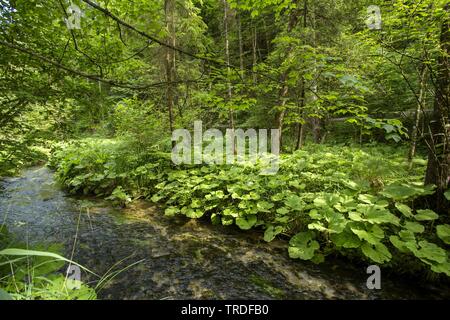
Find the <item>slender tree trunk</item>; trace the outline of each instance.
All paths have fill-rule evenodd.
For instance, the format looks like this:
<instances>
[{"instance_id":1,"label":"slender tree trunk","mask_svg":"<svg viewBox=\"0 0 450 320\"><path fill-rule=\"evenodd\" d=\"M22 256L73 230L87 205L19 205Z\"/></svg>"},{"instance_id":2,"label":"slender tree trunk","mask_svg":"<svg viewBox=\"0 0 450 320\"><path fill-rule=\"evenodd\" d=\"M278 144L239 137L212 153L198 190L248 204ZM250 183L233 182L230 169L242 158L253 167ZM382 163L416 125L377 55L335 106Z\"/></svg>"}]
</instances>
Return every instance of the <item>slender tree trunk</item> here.
<instances>
[{"instance_id":1,"label":"slender tree trunk","mask_svg":"<svg viewBox=\"0 0 450 320\"><path fill-rule=\"evenodd\" d=\"M172 49L166 47L165 60L165 66L167 86L166 89L166 99L167 107L169 115L169 121L170 131L173 132L174 128L174 101L175 91L174 87L175 75L175 62L176 58L175 53ZM175 0L165 0L165 13L166 27L169 34L167 40L173 47L176 43L175 24ZM172 147L176 146L175 145L175 141L172 141Z\"/></svg>"},{"instance_id":2,"label":"slender tree trunk","mask_svg":"<svg viewBox=\"0 0 450 320\"><path fill-rule=\"evenodd\" d=\"M239 11L237 9L236 14L236 16L238 28L238 33L239 51L240 70L242 73L244 70L244 54L243 45L242 30L241 19Z\"/></svg>"},{"instance_id":3,"label":"slender tree trunk","mask_svg":"<svg viewBox=\"0 0 450 320\"><path fill-rule=\"evenodd\" d=\"M279 145L281 149L283 141L282 139L283 137L282 133L285 115L286 113L285 105L286 106L288 91L289 93L289 88L287 84L286 85L287 77L287 72L284 73L282 77L282 81L283 85L280 92L280 108L281 110L277 118L277 127L280 133L279 136Z\"/></svg>"},{"instance_id":4,"label":"slender tree trunk","mask_svg":"<svg viewBox=\"0 0 450 320\"><path fill-rule=\"evenodd\" d=\"M426 96L426 78L427 68L423 63L420 68L420 88L417 106L415 116L414 124L411 136L411 144L409 153L408 157L410 169L412 168L413 159L415 156L419 129L421 118L421 113L425 110Z\"/></svg>"},{"instance_id":5,"label":"slender tree trunk","mask_svg":"<svg viewBox=\"0 0 450 320\"><path fill-rule=\"evenodd\" d=\"M230 72L231 74L230 65L230 61L229 38L229 34L228 17L229 11L228 4L226 0L223 0L224 8L224 25L225 47L225 58L227 65L227 78L228 83L227 88L227 93L228 101L231 101L232 97L232 87L230 79ZM229 121L230 127L233 131L235 129L234 118L234 113L232 109L230 107L229 114Z\"/></svg>"},{"instance_id":6,"label":"slender tree trunk","mask_svg":"<svg viewBox=\"0 0 450 320\"><path fill-rule=\"evenodd\" d=\"M316 117L313 117L309 119L309 120L311 128L313 134L313 138L314 142L318 144L322 142L322 128L321 119ZM313 10L309 10L311 11L312 29L313 37L313 41L312 45L315 50L317 46L316 33L316 22L315 11ZM312 87L313 96L312 97L313 103L315 103L318 99L317 95L318 91L318 85L316 81ZM314 67L315 75L317 72L317 62L315 59L314 63Z\"/></svg>"},{"instance_id":7,"label":"slender tree trunk","mask_svg":"<svg viewBox=\"0 0 450 320\"><path fill-rule=\"evenodd\" d=\"M258 81L257 78L256 70L257 62L257 26L252 24L253 33L252 46L252 56L253 60L252 64L253 76L253 83L256 85Z\"/></svg>"},{"instance_id":8,"label":"slender tree trunk","mask_svg":"<svg viewBox=\"0 0 450 320\"><path fill-rule=\"evenodd\" d=\"M286 70L282 75L281 79L282 87L280 91L279 98L279 103L280 111L277 117L277 127L280 132L279 139L279 145L281 149L283 141L282 139L283 137L282 131L283 129L284 120L286 113L286 108L287 98L289 91L289 87L287 83L287 79L289 74L289 70ZM298 18L299 10L295 8L290 14L289 21L287 29L288 34L290 34L296 26L298 22ZM286 55L286 60L292 53L293 47L290 45L287 50ZM294 2L298 3L298 0Z\"/></svg>"},{"instance_id":9,"label":"slender tree trunk","mask_svg":"<svg viewBox=\"0 0 450 320\"><path fill-rule=\"evenodd\" d=\"M301 116L306 103L306 93L305 86L306 84L304 79L302 76L301 89L300 99L299 112L299 116ZM304 126L299 122L298 121L297 128L297 133L298 133L297 137L296 150L298 150L303 146Z\"/></svg>"},{"instance_id":10,"label":"slender tree trunk","mask_svg":"<svg viewBox=\"0 0 450 320\"><path fill-rule=\"evenodd\" d=\"M309 120L310 125L313 136L314 143L319 144L322 142L322 122L320 118L315 117L311 117ZM318 89L317 85L312 86L312 91L317 93ZM312 99L313 103L317 100L317 96L313 95Z\"/></svg>"},{"instance_id":11,"label":"slender tree trunk","mask_svg":"<svg viewBox=\"0 0 450 320\"><path fill-rule=\"evenodd\" d=\"M302 75L301 80L301 87L300 102L299 110L298 112L300 117L303 113L303 110L306 104L306 83L304 75ZM297 131L298 133L296 146L296 150L298 150L303 146L304 130L304 125L299 122L298 124ZM307 27L308 1L304 0L303 15L303 27L305 31Z\"/></svg>"},{"instance_id":12,"label":"slender tree trunk","mask_svg":"<svg viewBox=\"0 0 450 320\"><path fill-rule=\"evenodd\" d=\"M271 44L269 40L269 37L267 33L267 28L266 19L262 19L263 24L264 34L266 44L266 48L267 52L266 50L267 53L271 52Z\"/></svg>"},{"instance_id":13,"label":"slender tree trunk","mask_svg":"<svg viewBox=\"0 0 450 320\"><path fill-rule=\"evenodd\" d=\"M228 20L229 10L227 1L223 0L224 8L224 22L225 44L225 57L227 65L227 79L228 83L227 90L227 94L228 102L230 103L232 99L232 86L230 78L231 73L230 62L229 36L229 29ZM235 125L234 112L230 104L228 104L229 110L229 126L234 134L235 129ZM236 154L236 142L233 138L232 150L232 154Z\"/></svg>"},{"instance_id":14,"label":"slender tree trunk","mask_svg":"<svg viewBox=\"0 0 450 320\"><path fill-rule=\"evenodd\" d=\"M435 92L435 97L433 117L429 125L430 136L428 140L429 149L428 166L425 180L425 184L433 184L437 186L437 191L432 198L432 206L441 213L450 213L448 203L444 196L444 192L447 190L450 176L450 172L449 168L450 164L450 146L449 142L450 128L449 118L450 110L450 50L450 20L447 16L442 25L440 42L442 51L439 58L438 63L437 86ZM450 3L446 3L445 10L450 12Z\"/></svg>"}]
</instances>

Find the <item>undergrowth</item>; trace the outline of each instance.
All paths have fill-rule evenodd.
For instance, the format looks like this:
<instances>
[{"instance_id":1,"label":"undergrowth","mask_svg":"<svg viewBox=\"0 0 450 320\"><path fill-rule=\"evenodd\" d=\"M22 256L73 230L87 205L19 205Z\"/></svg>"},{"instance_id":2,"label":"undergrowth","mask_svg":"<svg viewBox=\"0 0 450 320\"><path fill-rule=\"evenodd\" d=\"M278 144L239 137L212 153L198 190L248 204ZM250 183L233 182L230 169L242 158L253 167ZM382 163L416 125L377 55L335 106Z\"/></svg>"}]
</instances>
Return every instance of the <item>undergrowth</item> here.
<instances>
[{"instance_id":1,"label":"undergrowth","mask_svg":"<svg viewBox=\"0 0 450 320\"><path fill-rule=\"evenodd\" d=\"M184 215L192 219L209 218L213 224L236 225L243 230L258 228L264 230L264 240L269 242L279 235L290 236L289 257L321 263L330 255L338 254L360 260L401 269L410 273L450 275L450 229L448 213L414 207L414 199L434 193L434 186L423 186L423 179L427 160L416 158L412 170L405 161L405 149L377 145L361 147L312 145L290 155L282 155L279 173L272 176L261 175L258 166L247 163L231 166L174 166L170 160L170 154L148 152L134 148L130 143L117 140L97 140L89 139L60 145L54 151L49 164L56 169L58 180L71 192L97 195L124 205L136 198L144 198L164 206L166 215Z\"/></svg>"}]
</instances>

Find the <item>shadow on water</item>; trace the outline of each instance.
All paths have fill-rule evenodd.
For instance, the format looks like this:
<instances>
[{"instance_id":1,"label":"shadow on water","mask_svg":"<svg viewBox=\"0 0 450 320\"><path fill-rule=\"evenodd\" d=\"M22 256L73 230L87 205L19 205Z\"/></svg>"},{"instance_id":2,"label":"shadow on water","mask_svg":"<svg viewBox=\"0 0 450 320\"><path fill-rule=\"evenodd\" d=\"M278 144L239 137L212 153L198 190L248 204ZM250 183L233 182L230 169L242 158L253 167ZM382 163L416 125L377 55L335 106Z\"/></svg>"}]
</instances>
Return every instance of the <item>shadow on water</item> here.
<instances>
[{"instance_id":1,"label":"shadow on water","mask_svg":"<svg viewBox=\"0 0 450 320\"><path fill-rule=\"evenodd\" d=\"M86 201L71 197L59 189L50 170L41 167L25 170L21 177L5 179L2 184L0 194L0 223L5 223L10 231L20 240L32 244L63 243L66 256L70 256L75 238L76 242L73 259L99 274L104 274L116 263L122 259L126 259L121 268L141 259L145 261L117 275L98 296L104 299L370 299L448 298L450 293L445 290L382 278L382 290L371 291L366 288L367 275L363 269L357 269L338 261L331 261L319 266L290 259L287 255L287 243L281 240L266 244L258 233L246 232L179 217L167 218L156 208L147 203L139 202L126 209L120 210L112 208L104 201L90 199L89 210L80 210ZM89 275L83 274L89 281Z\"/></svg>"}]
</instances>

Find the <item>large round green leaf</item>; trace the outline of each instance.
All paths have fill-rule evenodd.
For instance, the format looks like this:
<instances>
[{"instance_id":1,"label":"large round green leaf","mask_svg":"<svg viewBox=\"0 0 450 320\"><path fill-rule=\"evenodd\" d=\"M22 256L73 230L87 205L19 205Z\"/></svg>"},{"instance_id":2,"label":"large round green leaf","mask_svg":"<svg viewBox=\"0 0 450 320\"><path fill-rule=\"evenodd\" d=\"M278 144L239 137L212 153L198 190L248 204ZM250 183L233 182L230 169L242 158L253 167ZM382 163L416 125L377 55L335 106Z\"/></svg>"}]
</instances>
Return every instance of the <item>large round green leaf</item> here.
<instances>
[{"instance_id":1,"label":"large round green leaf","mask_svg":"<svg viewBox=\"0 0 450 320\"><path fill-rule=\"evenodd\" d=\"M408 230L414 233L423 233L425 229L424 226L419 223L415 222L405 222L405 223L404 227Z\"/></svg>"},{"instance_id":2,"label":"large round green leaf","mask_svg":"<svg viewBox=\"0 0 450 320\"><path fill-rule=\"evenodd\" d=\"M417 189L411 186L409 186L396 184L392 184L385 187L381 194L389 198L396 200L404 200L414 196L418 194Z\"/></svg>"},{"instance_id":3,"label":"large round green leaf","mask_svg":"<svg viewBox=\"0 0 450 320\"><path fill-rule=\"evenodd\" d=\"M438 225L436 228L438 237L447 244L450 244L450 225L444 224L446 225Z\"/></svg>"},{"instance_id":4,"label":"large round green leaf","mask_svg":"<svg viewBox=\"0 0 450 320\"><path fill-rule=\"evenodd\" d=\"M445 263L447 259L447 255L446 251L435 244L424 240L419 242L420 248L420 249L415 252L414 252L416 256L422 260L424 262L428 264L434 264L439 263L437 264Z\"/></svg>"},{"instance_id":5,"label":"large round green leaf","mask_svg":"<svg viewBox=\"0 0 450 320\"><path fill-rule=\"evenodd\" d=\"M279 234L283 232L284 228L281 226L276 226L270 225L266 230L264 234L264 239L266 242L270 242L275 239L275 237Z\"/></svg>"},{"instance_id":6,"label":"large round green leaf","mask_svg":"<svg viewBox=\"0 0 450 320\"><path fill-rule=\"evenodd\" d=\"M405 217L410 218L413 216L412 211L410 207L404 204L400 203L396 203L395 206Z\"/></svg>"},{"instance_id":7,"label":"large round green leaf","mask_svg":"<svg viewBox=\"0 0 450 320\"><path fill-rule=\"evenodd\" d=\"M439 218L439 215L434 212L434 211L427 209L425 210L417 210L417 214L415 215L415 219L419 221L430 221L435 220Z\"/></svg>"},{"instance_id":8,"label":"large round green leaf","mask_svg":"<svg viewBox=\"0 0 450 320\"><path fill-rule=\"evenodd\" d=\"M373 226L369 228L366 230L360 229L355 227L351 228L351 231L358 236L360 240L364 240L373 245L377 245L384 237L384 233L382 229L376 225L373 225Z\"/></svg>"},{"instance_id":9,"label":"large round green leaf","mask_svg":"<svg viewBox=\"0 0 450 320\"><path fill-rule=\"evenodd\" d=\"M361 247L361 249L365 256L376 262L381 264L382 263L390 261L392 257L388 249L384 244L380 243L373 245L368 243L364 243Z\"/></svg>"},{"instance_id":10,"label":"large round green leaf","mask_svg":"<svg viewBox=\"0 0 450 320\"><path fill-rule=\"evenodd\" d=\"M257 220L257 219L256 215L247 215L249 216L240 217L236 219L236 223L240 229L244 230L248 230L250 229L256 224Z\"/></svg>"},{"instance_id":11,"label":"large round green leaf","mask_svg":"<svg viewBox=\"0 0 450 320\"><path fill-rule=\"evenodd\" d=\"M358 236L352 232L347 230L343 232L336 234L332 234L330 238L337 247L341 248L356 248L360 247L362 243Z\"/></svg>"},{"instance_id":12,"label":"large round green leaf","mask_svg":"<svg viewBox=\"0 0 450 320\"><path fill-rule=\"evenodd\" d=\"M320 246L318 242L314 240L314 233L310 231L304 232L299 233L292 237L289 243L289 256L294 259L311 260L314 256L316 250L320 248Z\"/></svg>"}]
</instances>

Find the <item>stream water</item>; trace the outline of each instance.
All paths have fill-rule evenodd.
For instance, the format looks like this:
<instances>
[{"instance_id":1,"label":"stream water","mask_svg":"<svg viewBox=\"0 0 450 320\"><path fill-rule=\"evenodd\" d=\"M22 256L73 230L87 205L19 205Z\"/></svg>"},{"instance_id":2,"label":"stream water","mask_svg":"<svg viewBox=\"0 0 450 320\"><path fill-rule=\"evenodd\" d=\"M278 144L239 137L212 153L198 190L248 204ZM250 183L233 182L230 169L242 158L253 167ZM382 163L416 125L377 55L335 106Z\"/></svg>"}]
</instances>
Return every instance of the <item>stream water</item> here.
<instances>
[{"instance_id":1,"label":"stream water","mask_svg":"<svg viewBox=\"0 0 450 320\"><path fill-rule=\"evenodd\" d=\"M73 259L101 275L121 259L126 259L119 267L123 267L137 261L144 260L118 275L99 294L100 299L372 299L449 298L450 290L409 282L382 275L382 290L369 290L366 286L367 275L365 268L357 268L340 261L328 261L320 266L290 259L287 254L287 242L279 239L267 245L258 232L243 232L231 227L213 226L206 222L186 219L182 217L172 218L165 217L158 209L144 202L136 203L126 209L118 209L103 201L90 199L86 211L86 200L71 197L59 188L51 171L44 167L26 169L20 177L7 179L0 183L0 220L19 241L34 244L62 244L65 256L70 257L75 243ZM87 282L97 280L84 272L81 279Z\"/></svg>"}]
</instances>

